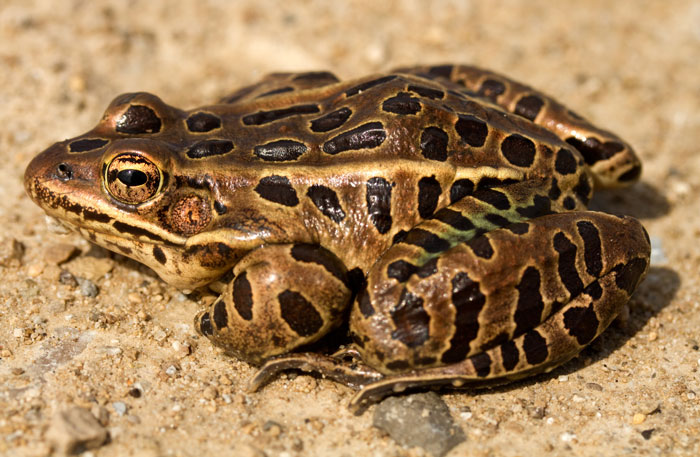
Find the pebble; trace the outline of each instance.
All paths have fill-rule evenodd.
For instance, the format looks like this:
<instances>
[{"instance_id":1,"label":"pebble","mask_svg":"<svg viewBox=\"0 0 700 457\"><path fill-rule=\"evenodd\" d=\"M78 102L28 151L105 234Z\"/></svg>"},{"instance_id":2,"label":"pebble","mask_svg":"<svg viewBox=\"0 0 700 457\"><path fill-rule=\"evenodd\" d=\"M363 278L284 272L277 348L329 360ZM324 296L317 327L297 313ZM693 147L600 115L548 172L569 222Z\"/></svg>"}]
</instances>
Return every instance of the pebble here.
<instances>
[{"instance_id":1,"label":"pebble","mask_svg":"<svg viewBox=\"0 0 700 457\"><path fill-rule=\"evenodd\" d=\"M43 262L37 262L33 263L27 267L27 275L33 278L38 277L43 271L45 267L45 263Z\"/></svg>"},{"instance_id":2,"label":"pebble","mask_svg":"<svg viewBox=\"0 0 700 457\"><path fill-rule=\"evenodd\" d=\"M112 403L112 406L115 411L119 416L123 416L126 413L127 409L127 405L123 402L116 402Z\"/></svg>"},{"instance_id":3,"label":"pebble","mask_svg":"<svg viewBox=\"0 0 700 457\"><path fill-rule=\"evenodd\" d=\"M66 243L58 243L50 246L45 250L43 259L50 264L58 265L69 260L79 252L79 249L74 245Z\"/></svg>"},{"instance_id":4,"label":"pebble","mask_svg":"<svg viewBox=\"0 0 700 457\"><path fill-rule=\"evenodd\" d=\"M103 445L106 441L108 436L107 431L89 411L83 408L77 407L72 407L58 413L52 420L45 435L52 448L64 454L76 454L88 449L93 449Z\"/></svg>"},{"instance_id":5,"label":"pebble","mask_svg":"<svg viewBox=\"0 0 700 457\"><path fill-rule=\"evenodd\" d=\"M59 282L62 284L72 287L77 287L78 283L75 277L68 270L62 269L59 274Z\"/></svg>"},{"instance_id":6,"label":"pebble","mask_svg":"<svg viewBox=\"0 0 700 457\"><path fill-rule=\"evenodd\" d=\"M81 278L77 278L79 286L80 292L83 296L90 297L95 297L99 294L99 290L97 286L91 281L87 279Z\"/></svg>"},{"instance_id":7,"label":"pebble","mask_svg":"<svg viewBox=\"0 0 700 457\"><path fill-rule=\"evenodd\" d=\"M448 408L439 395L433 392L397 397L390 397L381 402L376 408L373 417L373 425L389 434L395 441L401 445L409 447L419 447L436 457L442 457L454 447L463 442L466 438L462 429L454 424Z\"/></svg>"},{"instance_id":8,"label":"pebble","mask_svg":"<svg viewBox=\"0 0 700 457\"><path fill-rule=\"evenodd\" d=\"M641 413L635 413L632 419L632 423L633 425L637 425L642 424L645 420L647 416L645 414Z\"/></svg>"},{"instance_id":9,"label":"pebble","mask_svg":"<svg viewBox=\"0 0 700 457\"><path fill-rule=\"evenodd\" d=\"M112 259L104 257L80 256L65 264L65 266L74 276L90 280L91 281L97 281L102 278L114 268L114 262Z\"/></svg>"},{"instance_id":10,"label":"pebble","mask_svg":"<svg viewBox=\"0 0 700 457\"><path fill-rule=\"evenodd\" d=\"M664 251L663 246L662 239L658 237L652 236L650 238L651 246L650 264L654 265L661 265L667 263L667 258Z\"/></svg>"}]
</instances>

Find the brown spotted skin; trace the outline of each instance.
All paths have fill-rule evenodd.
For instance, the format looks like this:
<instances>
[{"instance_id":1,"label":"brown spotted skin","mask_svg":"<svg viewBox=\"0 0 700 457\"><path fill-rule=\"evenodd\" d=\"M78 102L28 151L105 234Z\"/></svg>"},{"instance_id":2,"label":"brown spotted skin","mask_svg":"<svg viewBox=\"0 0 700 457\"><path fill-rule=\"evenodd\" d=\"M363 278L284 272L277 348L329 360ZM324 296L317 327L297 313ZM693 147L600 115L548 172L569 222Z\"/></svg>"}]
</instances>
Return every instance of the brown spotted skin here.
<instances>
[{"instance_id":1,"label":"brown spotted skin","mask_svg":"<svg viewBox=\"0 0 700 457\"><path fill-rule=\"evenodd\" d=\"M281 370L293 368L313 371L362 389L350 404L356 410L394 391L422 385L478 385L508 381L553 368L572 357L599 335L619 312L647 271L650 249L645 229L635 220L585 210L595 187L625 186L637 179L642 168L631 147L613 134L593 126L546 95L498 74L472 67L444 65L408 68L343 83L328 72L271 75L222 99L219 103L185 112L147 93L125 94L114 99L99 124L88 133L53 145L28 164L24 183L30 196L49 214L92 241L150 266L166 281L185 290L224 282L220 298L194 319L197 330L232 355L263 366L251 385L257 388ZM347 317L355 347L333 357L310 353L284 354L320 339Z\"/></svg>"}]
</instances>

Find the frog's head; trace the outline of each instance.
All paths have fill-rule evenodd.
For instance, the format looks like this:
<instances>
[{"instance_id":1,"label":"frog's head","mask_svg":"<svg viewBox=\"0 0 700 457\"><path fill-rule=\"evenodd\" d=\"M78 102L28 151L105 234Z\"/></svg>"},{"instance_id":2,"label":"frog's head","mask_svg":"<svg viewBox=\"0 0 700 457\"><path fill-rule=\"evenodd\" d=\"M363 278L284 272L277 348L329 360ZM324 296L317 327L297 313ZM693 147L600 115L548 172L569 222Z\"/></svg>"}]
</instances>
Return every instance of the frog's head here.
<instances>
[{"instance_id":1,"label":"frog's head","mask_svg":"<svg viewBox=\"0 0 700 457\"><path fill-rule=\"evenodd\" d=\"M53 145L32 160L26 170L24 179L27 193L50 216L99 245L132 258L153 268L165 281L183 288L193 288L210 282L230 268L244 251L219 242L221 238L212 235L212 221L216 216L216 203L209 186L182 177L193 175L182 171L182 159L179 153L183 142L182 125L185 121L186 113L167 105L157 97L143 92L118 96L108 108L99 124L88 133Z\"/></svg>"}]
</instances>

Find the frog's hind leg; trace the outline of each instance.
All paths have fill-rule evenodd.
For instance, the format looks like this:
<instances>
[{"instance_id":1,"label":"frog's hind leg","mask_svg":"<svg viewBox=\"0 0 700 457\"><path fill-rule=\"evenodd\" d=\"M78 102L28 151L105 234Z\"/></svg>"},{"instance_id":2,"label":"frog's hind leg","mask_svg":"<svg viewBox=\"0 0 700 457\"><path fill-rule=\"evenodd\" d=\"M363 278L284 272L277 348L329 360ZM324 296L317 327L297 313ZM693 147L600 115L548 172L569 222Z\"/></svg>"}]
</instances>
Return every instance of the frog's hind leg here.
<instances>
[{"instance_id":1,"label":"frog's hind leg","mask_svg":"<svg viewBox=\"0 0 700 457\"><path fill-rule=\"evenodd\" d=\"M381 368L388 376L364 387L350 405L355 408L395 391L414 386L449 384L460 386L500 383L550 369L573 357L605 329L627 301L647 269L650 251L648 236L638 221L595 212L583 211L545 215L510 224L503 221L503 227L480 233L464 242L448 243L450 229L440 224L474 224L452 208L437 212L434 218L421 224L387 252L368 275L367 288L359 294L351 313L351 330L367 365Z\"/></svg>"},{"instance_id":2,"label":"frog's hind leg","mask_svg":"<svg viewBox=\"0 0 700 457\"><path fill-rule=\"evenodd\" d=\"M484 99L549 130L579 150L595 177L596 185L600 187L619 187L628 185L637 180L641 173L641 163L630 145L614 134L597 127L550 96L498 73L472 66L460 65L437 65L402 68L397 71L443 81L447 81L465 89L467 94Z\"/></svg>"}]
</instances>

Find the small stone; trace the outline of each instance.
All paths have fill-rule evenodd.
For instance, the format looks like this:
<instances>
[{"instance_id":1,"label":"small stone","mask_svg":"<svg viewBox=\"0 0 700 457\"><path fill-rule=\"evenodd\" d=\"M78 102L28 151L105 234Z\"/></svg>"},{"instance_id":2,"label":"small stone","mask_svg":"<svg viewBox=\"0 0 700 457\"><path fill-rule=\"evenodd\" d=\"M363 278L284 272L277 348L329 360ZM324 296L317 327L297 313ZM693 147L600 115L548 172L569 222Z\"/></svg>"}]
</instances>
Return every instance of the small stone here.
<instances>
[{"instance_id":1,"label":"small stone","mask_svg":"<svg viewBox=\"0 0 700 457\"><path fill-rule=\"evenodd\" d=\"M632 423L633 425L637 425L642 424L645 420L647 416L645 414L641 413L635 413L632 419Z\"/></svg>"},{"instance_id":2,"label":"small stone","mask_svg":"<svg viewBox=\"0 0 700 457\"><path fill-rule=\"evenodd\" d=\"M218 396L218 392L216 388L212 386L208 386L204 389L203 394L203 398L207 399L208 400L213 400L217 398Z\"/></svg>"},{"instance_id":3,"label":"small stone","mask_svg":"<svg viewBox=\"0 0 700 457\"><path fill-rule=\"evenodd\" d=\"M0 244L0 266L11 267L17 267L21 265L21 261L25 251L25 246L20 242L15 239L4 239Z\"/></svg>"},{"instance_id":4,"label":"small stone","mask_svg":"<svg viewBox=\"0 0 700 457\"><path fill-rule=\"evenodd\" d=\"M568 380L568 376L566 375L561 375L558 377L558 381L562 383L567 382Z\"/></svg>"},{"instance_id":5,"label":"small stone","mask_svg":"<svg viewBox=\"0 0 700 457\"><path fill-rule=\"evenodd\" d=\"M65 268L69 270L74 276L87 279L94 282L99 280L112 270L114 266L114 262L112 259L105 257L81 256L72 260L65 264Z\"/></svg>"},{"instance_id":6,"label":"small stone","mask_svg":"<svg viewBox=\"0 0 700 457\"><path fill-rule=\"evenodd\" d=\"M126 413L127 409L127 405L123 402L115 402L111 404L114 410L119 416L123 416Z\"/></svg>"},{"instance_id":7,"label":"small stone","mask_svg":"<svg viewBox=\"0 0 700 457\"><path fill-rule=\"evenodd\" d=\"M77 247L71 244L65 243L57 243L59 244L54 244L45 249L43 259L50 264L59 265L69 260L76 255L79 251Z\"/></svg>"},{"instance_id":8,"label":"small stone","mask_svg":"<svg viewBox=\"0 0 700 457\"><path fill-rule=\"evenodd\" d=\"M139 304L143 302L143 300L140 294L135 292L130 292L127 296L129 303L134 304Z\"/></svg>"},{"instance_id":9,"label":"small stone","mask_svg":"<svg viewBox=\"0 0 700 457\"><path fill-rule=\"evenodd\" d=\"M89 411L83 408L77 407L72 408L59 412L53 419L46 433L46 438L54 449L65 454L73 454L83 452L84 450L97 448L106 442L107 438L107 431Z\"/></svg>"},{"instance_id":10,"label":"small stone","mask_svg":"<svg viewBox=\"0 0 700 457\"><path fill-rule=\"evenodd\" d=\"M586 383L586 387L592 390L599 391L603 391L603 387L600 385L599 384L590 382L591 383Z\"/></svg>"},{"instance_id":11,"label":"small stone","mask_svg":"<svg viewBox=\"0 0 700 457\"><path fill-rule=\"evenodd\" d=\"M655 430L655 429L651 428L653 429L648 429L641 432L642 437L646 440L649 440Z\"/></svg>"},{"instance_id":12,"label":"small stone","mask_svg":"<svg viewBox=\"0 0 700 457\"><path fill-rule=\"evenodd\" d=\"M79 284L80 292L83 296L90 297L95 297L99 294L99 290L97 286L91 281L87 279L81 278L77 278L78 284Z\"/></svg>"},{"instance_id":13,"label":"small stone","mask_svg":"<svg viewBox=\"0 0 700 457\"><path fill-rule=\"evenodd\" d=\"M664 251L662 240L661 238L654 236L650 237L651 250L650 261L651 265L662 265L667 263L667 258Z\"/></svg>"},{"instance_id":14,"label":"small stone","mask_svg":"<svg viewBox=\"0 0 700 457\"><path fill-rule=\"evenodd\" d=\"M78 286L78 283L76 279L68 270L62 269L59 274L59 281L60 283L74 288Z\"/></svg>"},{"instance_id":15,"label":"small stone","mask_svg":"<svg viewBox=\"0 0 700 457\"><path fill-rule=\"evenodd\" d=\"M40 261L38 262L33 263L27 267L27 275L33 278L38 277L43 271L45 267L45 263Z\"/></svg>"},{"instance_id":16,"label":"small stone","mask_svg":"<svg viewBox=\"0 0 700 457\"><path fill-rule=\"evenodd\" d=\"M575 433L571 432L566 432L562 434L561 433L560 438L563 442L568 443L574 441L577 437Z\"/></svg>"},{"instance_id":17,"label":"small stone","mask_svg":"<svg viewBox=\"0 0 700 457\"><path fill-rule=\"evenodd\" d=\"M648 341L652 342L657 340L658 338L658 333L653 331L648 334Z\"/></svg>"},{"instance_id":18,"label":"small stone","mask_svg":"<svg viewBox=\"0 0 700 457\"><path fill-rule=\"evenodd\" d=\"M410 447L419 447L436 457L442 457L454 447L466 439L463 430L454 423L447 406L435 392L429 392L399 397L390 397L383 401L376 407L373 418L373 425L389 434L399 444Z\"/></svg>"}]
</instances>

